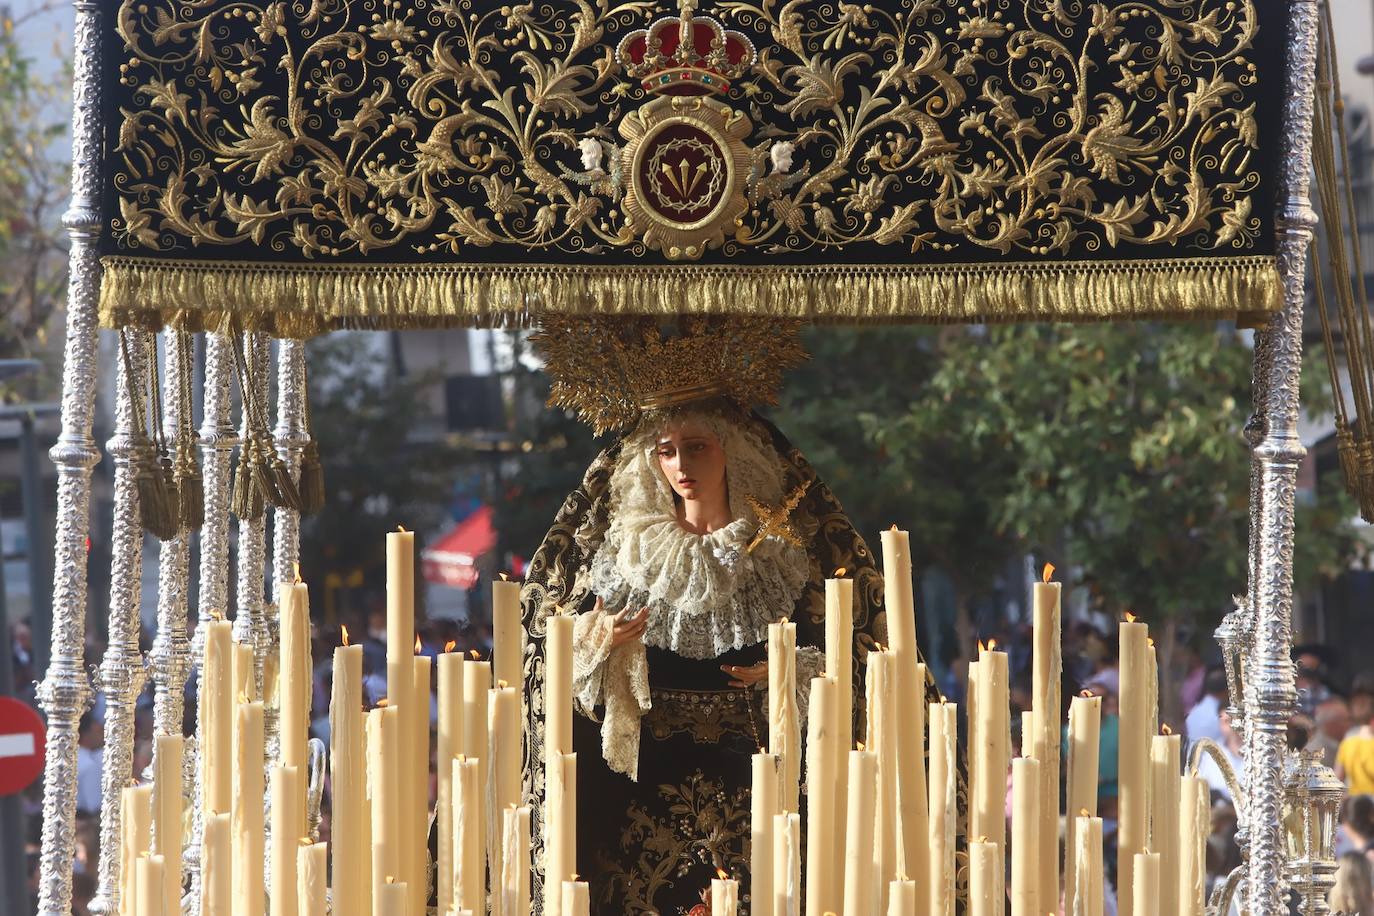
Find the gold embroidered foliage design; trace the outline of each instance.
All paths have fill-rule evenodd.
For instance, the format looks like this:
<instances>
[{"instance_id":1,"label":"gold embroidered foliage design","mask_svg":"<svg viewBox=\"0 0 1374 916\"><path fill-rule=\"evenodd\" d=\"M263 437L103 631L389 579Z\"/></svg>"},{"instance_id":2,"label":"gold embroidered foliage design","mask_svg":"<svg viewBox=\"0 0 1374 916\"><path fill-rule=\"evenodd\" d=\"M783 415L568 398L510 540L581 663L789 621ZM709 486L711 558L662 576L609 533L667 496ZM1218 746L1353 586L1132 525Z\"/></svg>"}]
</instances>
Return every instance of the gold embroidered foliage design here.
<instances>
[{"instance_id":1,"label":"gold embroidered foliage design","mask_svg":"<svg viewBox=\"0 0 1374 916\"><path fill-rule=\"evenodd\" d=\"M647 100L639 79L625 72L613 49L624 34L677 11L671 0L567 0L503 5L475 0L120 0L115 26L126 48L118 66L122 97L112 166L118 207L109 227L120 248L166 252L252 244L290 257L468 255L495 246L551 255L651 254L621 207L626 195L617 126ZM929 250L1033 255L1104 252L1130 243L1235 253L1251 247L1260 231L1255 103L1255 0L1152 0L1148 3L1069 0L890 0L880 3L718 0L698 10L749 36L758 59L720 102L750 121L747 204L715 256L821 251L862 244L893 246L895 257Z\"/></svg>"}]
</instances>

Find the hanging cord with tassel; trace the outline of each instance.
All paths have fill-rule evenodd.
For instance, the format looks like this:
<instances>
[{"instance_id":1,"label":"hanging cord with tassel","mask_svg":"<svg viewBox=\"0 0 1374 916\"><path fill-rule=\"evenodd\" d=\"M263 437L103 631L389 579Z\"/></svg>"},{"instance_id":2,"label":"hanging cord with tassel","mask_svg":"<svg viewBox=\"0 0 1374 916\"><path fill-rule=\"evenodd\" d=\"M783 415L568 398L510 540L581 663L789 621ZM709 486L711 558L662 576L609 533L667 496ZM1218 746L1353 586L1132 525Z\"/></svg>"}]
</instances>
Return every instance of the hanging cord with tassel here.
<instances>
[{"instance_id":1,"label":"hanging cord with tassel","mask_svg":"<svg viewBox=\"0 0 1374 916\"><path fill-rule=\"evenodd\" d=\"M1353 423L1347 411L1325 287L1320 271L1315 271L1315 293L1332 384L1338 458L1347 491L1357 500L1363 518L1374 521L1374 360L1374 327L1370 318L1355 201L1350 179L1347 138L1338 78L1331 55L1334 39L1328 8L1323 4L1317 69L1316 104L1314 108L1314 166L1331 283L1334 289L1340 323L1342 349L1347 368L1347 378L1355 408ZM1341 151L1344 169L1337 169L1337 150Z\"/></svg>"},{"instance_id":2,"label":"hanging cord with tassel","mask_svg":"<svg viewBox=\"0 0 1374 916\"><path fill-rule=\"evenodd\" d=\"M302 452L299 486L301 513L305 515L313 515L321 511L326 500L323 468L311 418L309 402L308 377L301 379L301 393L305 430L308 438ZM305 374L304 364L301 373Z\"/></svg>"},{"instance_id":3,"label":"hanging cord with tassel","mask_svg":"<svg viewBox=\"0 0 1374 916\"><path fill-rule=\"evenodd\" d=\"M139 503L140 522L145 530L162 540L169 540L178 534L177 513L152 440L148 434L144 411L146 393L136 378L130 353L127 330L121 330L119 334L127 393L130 400L131 418L131 442L130 460L134 467Z\"/></svg>"},{"instance_id":4,"label":"hanging cord with tassel","mask_svg":"<svg viewBox=\"0 0 1374 916\"><path fill-rule=\"evenodd\" d=\"M203 482L198 459L198 442L193 423L192 406L193 339L189 332L178 330L175 334L175 358L177 362L178 383L176 394L178 419L174 466L174 480L178 497L180 523L183 530L197 530L204 524L204 499Z\"/></svg>"},{"instance_id":5,"label":"hanging cord with tassel","mask_svg":"<svg viewBox=\"0 0 1374 916\"><path fill-rule=\"evenodd\" d=\"M241 447L232 500L235 514L243 520L251 521L260 518L267 505L300 511L300 495L287 467L273 447L255 382L251 378L245 353L238 345L232 348L239 384L247 432ZM249 336L245 334L241 339L246 347Z\"/></svg>"}]
</instances>

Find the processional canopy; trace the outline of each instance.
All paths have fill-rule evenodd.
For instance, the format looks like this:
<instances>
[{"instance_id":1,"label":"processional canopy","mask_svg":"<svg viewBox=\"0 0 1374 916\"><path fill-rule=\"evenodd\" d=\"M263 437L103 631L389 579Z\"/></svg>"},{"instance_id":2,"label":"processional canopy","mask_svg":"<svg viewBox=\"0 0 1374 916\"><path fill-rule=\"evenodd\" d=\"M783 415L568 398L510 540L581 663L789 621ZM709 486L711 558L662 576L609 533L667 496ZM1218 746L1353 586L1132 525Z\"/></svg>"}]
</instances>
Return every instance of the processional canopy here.
<instances>
[{"instance_id":1,"label":"processional canopy","mask_svg":"<svg viewBox=\"0 0 1374 916\"><path fill-rule=\"evenodd\" d=\"M103 37L105 116L102 316L107 325L238 326L298 337L338 327L420 327L566 314L747 314L858 322L1218 317L1278 308L1273 222L1283 62L1282 6L1246 0L1083 2L1072 0L882 0L865 4L811 0L571 0L503 5L475 0L175 0L123 0Z\"/></svg>"}]
</instances>

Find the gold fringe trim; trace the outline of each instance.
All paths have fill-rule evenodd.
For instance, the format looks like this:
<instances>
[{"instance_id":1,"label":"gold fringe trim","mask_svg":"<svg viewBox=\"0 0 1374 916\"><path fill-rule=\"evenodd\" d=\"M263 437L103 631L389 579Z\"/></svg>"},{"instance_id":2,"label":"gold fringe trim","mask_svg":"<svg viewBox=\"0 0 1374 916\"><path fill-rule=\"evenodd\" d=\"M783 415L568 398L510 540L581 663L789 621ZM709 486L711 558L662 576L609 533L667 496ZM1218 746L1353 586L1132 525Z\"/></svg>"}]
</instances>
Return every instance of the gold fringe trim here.
<instances>
[{"instance_id":1,"label":"gold fringe trim","mask_svg":"<svg viewBox=\"0 0 1374 916\"><path fill-rule=\"evenodd\" d=\"M1281 287L1273 256L1166 260L986 263L973 265L674 266L484 265L278 265L244 262L183 262L113 256L105 258L100 301L101 323L107 327L170 325L190 331L235 325L296 339L339 328L394 329L535 322L540 314L751 314L845 323L918 322L1097 321L1178 318L1216 318L1275 311L1281 305Z\"/></svg>"}]
</instances>

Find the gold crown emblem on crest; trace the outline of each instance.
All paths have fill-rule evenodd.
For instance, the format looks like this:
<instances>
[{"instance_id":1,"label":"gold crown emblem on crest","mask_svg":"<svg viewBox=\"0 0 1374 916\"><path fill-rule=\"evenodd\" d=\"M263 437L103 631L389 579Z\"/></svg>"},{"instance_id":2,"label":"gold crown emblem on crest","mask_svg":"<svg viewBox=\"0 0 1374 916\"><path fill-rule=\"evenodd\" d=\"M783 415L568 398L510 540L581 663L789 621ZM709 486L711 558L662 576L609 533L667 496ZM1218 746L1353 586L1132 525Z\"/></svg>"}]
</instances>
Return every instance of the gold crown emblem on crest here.
<instances>
[{"instance_id":1,"label":"gold crown emblem on crest","mask_svg":"<svg viewBox=\"0 0 1374 916\"><path fill-rule=\"evenodd\" d=\"M801 322L774 318L720 316L683 318L665 331L657 319L598 316L561 316L544 318L541 330L531 339L543 357L552 382L548 405L572 410L598 434L634 424L645 412L712 398L725 398L745 407L776 404L784 372L807 359L799 334Z\"/></svg>"}]
</instances>

